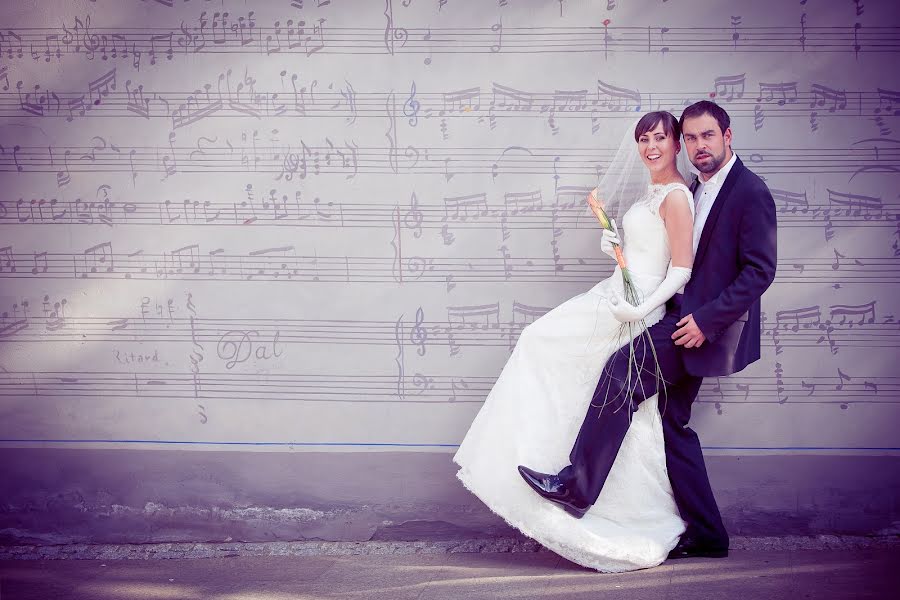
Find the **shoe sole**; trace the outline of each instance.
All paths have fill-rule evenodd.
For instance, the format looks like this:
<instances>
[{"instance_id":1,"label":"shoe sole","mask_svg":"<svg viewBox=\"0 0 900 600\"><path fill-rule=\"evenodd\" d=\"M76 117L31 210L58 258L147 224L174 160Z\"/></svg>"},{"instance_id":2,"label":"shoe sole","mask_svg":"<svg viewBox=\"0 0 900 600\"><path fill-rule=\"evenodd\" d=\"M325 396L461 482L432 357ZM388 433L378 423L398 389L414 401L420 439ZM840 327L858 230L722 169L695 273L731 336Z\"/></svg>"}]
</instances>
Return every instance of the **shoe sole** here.
<instances>
[{"instance_id":1,"label":"shoe sole","mask_svg":"<svg viewBox=\"0 0 900 600\"><path fill-rule=\"evenodd\" d=\"M580 519L586 514L587 510L582 511L571 506L554 500L548 499L556 504L565 510L569 514L575 518Z\"/></svg>"},{"instance_id":2,"label":"shoe sole","mask_svg":"<svg viewBox=\"0 0 900 600\"><path fill-rule=\"evenodd\" d=\"M549 498L544 495L544 490L534 485L528 477L519 469L519 474L522 478L534 492L536 494L545 500L553 503L577 519L579 519L585 515L590 508L590 507L583 510L583 511L553 498Z\"/></svg>"},{"instance_id":3,"label":"shoe sole","mask_svg":"<svg viewBox=\"0 0 900 600\"><path fill-rule=\"evenodd\" d=\"M558 506L577 519L581 519L589 509L582 510L578 509L558 500L546 496L541 489L537 487L531 482L529 478L524 476L521 471L519 471L520 475L523 475L523 480L542 498Z\"/></svg>"}]
</instances>

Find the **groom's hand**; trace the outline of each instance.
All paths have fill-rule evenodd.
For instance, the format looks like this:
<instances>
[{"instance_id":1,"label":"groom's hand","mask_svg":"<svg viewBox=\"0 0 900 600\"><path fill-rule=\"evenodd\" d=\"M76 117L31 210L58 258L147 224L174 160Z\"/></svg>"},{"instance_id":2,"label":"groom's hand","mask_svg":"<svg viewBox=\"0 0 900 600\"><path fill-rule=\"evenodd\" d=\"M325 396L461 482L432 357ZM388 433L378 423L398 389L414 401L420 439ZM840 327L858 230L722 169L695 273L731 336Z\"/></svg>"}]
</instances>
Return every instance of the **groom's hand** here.
<instances>
[{"instance_id":1,"label":"groom's hand","mask_svg":"<svg viewBox=\"0 0 900 600\"><path fill-rule=\"evenodd\" d=\"M679 328L673 333L672 338L677 346L683 346L686 348L700 347L704 342L706 338L694 320L691 313L681 319L677 324Z\"/></svg>"}]
</instances>

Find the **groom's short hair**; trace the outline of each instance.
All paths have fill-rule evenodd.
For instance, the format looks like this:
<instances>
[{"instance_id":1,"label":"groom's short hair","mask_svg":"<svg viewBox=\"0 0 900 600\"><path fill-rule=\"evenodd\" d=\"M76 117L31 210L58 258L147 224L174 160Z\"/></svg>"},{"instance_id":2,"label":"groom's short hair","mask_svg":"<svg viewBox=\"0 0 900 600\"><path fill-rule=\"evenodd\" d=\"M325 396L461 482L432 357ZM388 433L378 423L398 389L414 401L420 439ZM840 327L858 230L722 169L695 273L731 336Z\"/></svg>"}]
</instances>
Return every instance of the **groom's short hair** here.
<instances>
[{"instance_id":1,"label":"groom's short hair","mask_svg":"<svg viewBox=\"0 0 900 600\"><path fill-rule=\"evenodd\" d=\"M706 100L702 100L687 107L683 112L679 121L679 125L682 129L686 119L698 117L707 114L715 118L723 134L730 126L730 118L727 112L716 103Z\"/></svg>"}]
</instances>

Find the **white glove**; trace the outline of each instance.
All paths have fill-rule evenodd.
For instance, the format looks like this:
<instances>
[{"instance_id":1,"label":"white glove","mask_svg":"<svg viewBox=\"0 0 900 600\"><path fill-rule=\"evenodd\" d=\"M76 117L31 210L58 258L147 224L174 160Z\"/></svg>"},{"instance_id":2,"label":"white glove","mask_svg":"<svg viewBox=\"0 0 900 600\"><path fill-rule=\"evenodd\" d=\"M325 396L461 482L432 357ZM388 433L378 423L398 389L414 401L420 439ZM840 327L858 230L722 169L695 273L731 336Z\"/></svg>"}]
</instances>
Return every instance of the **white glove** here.
<instances>
[{"instance_id":1,"label":"white glove","mask_svg":"<svg viewBox=\"0 0 900 600\"><path fill-rule=\"evenodd\" d=\"M623 298L618 292L614 291L609 304L610 311L617 320L624 323L638 321L645 318L652 311L662 305L678 292L690 279L692 269L681 267L675 267L670 265L665 278L656 289L642 302L637 306L632 305Z\"/></svg>"},{"instance_id":2,"label":"white glove","mask_svg":"<svg viewBox=\"0 0 900 600\"><path fill-rule=\"evenodd\" d=\"M603 229L602 234L602 239L600 247L602 252L610 256L613 260L617 260L614 244L622 246L619 236L616 223L614 219L610 219L612 230L607 229Z\"/></svg>"}]
</instances>

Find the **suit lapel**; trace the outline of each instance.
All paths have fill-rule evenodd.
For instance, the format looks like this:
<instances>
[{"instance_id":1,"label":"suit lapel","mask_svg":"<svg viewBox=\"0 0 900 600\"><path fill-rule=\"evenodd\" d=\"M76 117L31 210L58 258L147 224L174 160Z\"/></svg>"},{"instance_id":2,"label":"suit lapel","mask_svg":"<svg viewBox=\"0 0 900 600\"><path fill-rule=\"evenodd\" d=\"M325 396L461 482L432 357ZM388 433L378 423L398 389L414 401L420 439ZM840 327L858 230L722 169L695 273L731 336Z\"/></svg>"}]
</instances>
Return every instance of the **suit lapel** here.
<instances>
[{"instance_id":1,"label":"suit lapel","mask_svg":"<svg viewBox=\"0 0 900 600\"><path fill-rule=\"evenodd\" d=\"M724 206L730 195L741 172L744 168L741 160L737 157L735 162L724 182L717 196L705 223L698 243L698 247L694 262L694 270L700 265L706 253L717 220Z\"/></svg>"},{"instance_id":2,"label":"suit lapel","mask_svg":"<svg viewBox=\"0 0 900 600\"><path fill-rule=\"evenodd\" d=\"M694 175L690 185L689 187L689 191L690 191L692 195L696 194L696 191L699 186L699 177L696 175Z\"/></svg>"}]
</instances>

